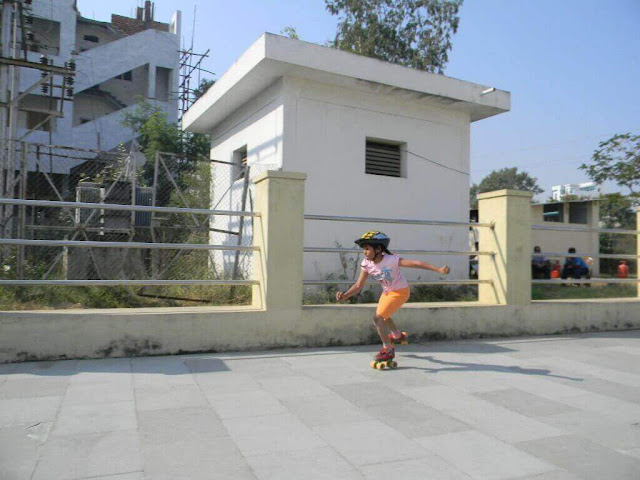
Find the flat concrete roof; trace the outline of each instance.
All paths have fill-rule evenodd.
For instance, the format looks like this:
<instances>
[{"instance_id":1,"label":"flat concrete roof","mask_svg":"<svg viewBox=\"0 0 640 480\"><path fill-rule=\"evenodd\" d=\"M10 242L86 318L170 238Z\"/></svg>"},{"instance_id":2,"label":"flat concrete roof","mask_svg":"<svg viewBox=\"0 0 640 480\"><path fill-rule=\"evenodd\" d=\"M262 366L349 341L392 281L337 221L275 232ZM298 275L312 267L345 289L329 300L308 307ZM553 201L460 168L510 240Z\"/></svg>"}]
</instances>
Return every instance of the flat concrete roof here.
<instances>
[{"instance_id":1,"label":"flat concrete roof","mask_svg":"<svg viewBox=\"0 0 640 480\"><path fill-rule=\"evenodd\" d=\"M207 133L240 106L281 77L289 76L312 80L324 83L377 92L384 95L394 95L421 101L426 106L435 105L441 108L468 112L472 122L510 111L510 92L496 89L488 93L482 94L491 87L414 69L371 58L269 33L265 33L244 52L240 57L222 76L185 114L182 120L183 128L191 132Z\"/></svg>"}]
</instances>

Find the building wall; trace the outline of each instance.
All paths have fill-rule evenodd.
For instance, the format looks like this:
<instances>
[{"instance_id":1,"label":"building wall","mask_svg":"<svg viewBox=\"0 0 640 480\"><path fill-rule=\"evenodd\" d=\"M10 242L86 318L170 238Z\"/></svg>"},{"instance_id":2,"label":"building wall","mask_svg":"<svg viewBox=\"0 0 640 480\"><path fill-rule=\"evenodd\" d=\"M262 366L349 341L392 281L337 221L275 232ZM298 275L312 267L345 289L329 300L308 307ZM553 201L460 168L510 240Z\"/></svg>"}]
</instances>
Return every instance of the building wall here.
<instances>
[{"instance_id":1,"label":"building wall","mask_svg":"<svg viewBox=\"0 0 640 480\"><path fill-rule=\"evenodd\" d=\"M463 172L469 171L470 120L467 114L444 110L377 90L378 86L372 86L365 92L288 77L284 82L286 94L284 135L284 166L285 170L308 173L304 212L312 214L453 221L468 222L469 176L431 163L429 159ZM467 229L461 228L358 223L305 221L305 246L328 247L356 247L352 242L367 230L381 230L392 237L391 249L467 250ZM403 143L407 152L403 158L406 176L399 178L365 174L365 144L367 137ZM362 257L348 256L346 272L339 254L305 254L305 278L323 280L331 275L346 274L350 278L357 276ZM435 264L450 264L452 271L448 278L468 278L468 257L411 256ZM436 274L422 270L404 270L410 279L432 280L438 278Z\"/></svg>"},{"instance_id":2,"label":"building wall","mask_svg":"<svg viewBox=\"0 0 640 480\"><path fill-rule=\"evenodd\" d=\"M83 124L87 120L91 121L116 111L114 107L106 103L94 95L86 94L81 92L75 96L74 100L73 119L73 125L76 126Z\"/></svg>"},{"instance_id":3,"label":"building wall","mask_svg":"<svg viewBox=\"0 0 640 480\"><path fill-rule=\"evenodd\" d=\"M80 20L77 25L76 32L76 47L80 53L101 45L118 39L123 37L123 35L118 33L111 28L105 25L101 25ZM97 43L85 40L84 36L93 36L97 37L99 41Z\"/></svg>"},{"instance_id":4,"label":"building wall","mask_svg":"<svg viewBox=\"0 0 640 480\"><path fill-rule=\"evenodd\" d=\"M234 152L246 146L251 179L266 170L282 170L283 108L283 101L282 82L277 82L249 101L220 124L211 134L211 149L210 158L227 162L234 162ZM239 168L227 165L212 163L212 208L226 210L240 210L244 185L244 179L238 179ZM212 221L212 228L237 232L239 228L239 217L215 216ZM212 252L211 257L217 268L229 272L235 259L234 252ZM237 245L237 236L213 231L210 236L211 244ZM248 275L251 270L251 256L243 253L241 260L241 272ZM252 225L250 220L245 220L243 244L250 244L252 236ZM254 187L250 187L246 202L246 208L250 209Z\"/></svg>"},{"instance_id":5,"label":"building wall","mask_svg":"<svg viewBox=\"0 0 640 480\"><path fill-rule=\"evenodd\" d=\"M143 65L131 70L131 80L126 80L118 78L113 78L100 84L100 89L110 93L120 101L127 106L134 104L139 102L140 98L144 98L148 97L148 84L149 80L148 65Z\"/></svg>"}]
</instances>

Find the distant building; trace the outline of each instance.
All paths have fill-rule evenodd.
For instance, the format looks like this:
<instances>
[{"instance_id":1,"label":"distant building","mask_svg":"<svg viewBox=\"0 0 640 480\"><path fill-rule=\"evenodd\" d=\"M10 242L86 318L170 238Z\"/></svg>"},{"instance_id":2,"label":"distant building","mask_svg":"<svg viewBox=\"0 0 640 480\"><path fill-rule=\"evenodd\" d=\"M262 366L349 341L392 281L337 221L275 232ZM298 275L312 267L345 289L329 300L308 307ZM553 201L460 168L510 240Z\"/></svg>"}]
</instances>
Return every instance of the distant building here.
<instances>
[{"instance_id":1,"label":"distant building","mask_svg":"<svg viewBox=\"0 0 640 480\"><path fill-rule=\"evenodd\" d=\"M178 104L175 93L178 89L181 12L176 11L170 23L162 23L154 20L154 3L146 1L144 7L138 7L136 17L131 18L113 14L110 22L103 22L83 17L77 9L76 0L32 0L33 20L30 30L33 36L29 44L28 61L40 62L42 55L53 64L60 66L74 59L76 66L73 102L65 102L63 117L49 120L27 136L24 141L105 150L111 150L132 139L133 133L120 124L123 114L132 110L140 99L148 99L165 111L171 120L177 120ZM51 106L49 97L37 89L23 98L19 106L33 111L20 112L18 120L18 139L47 117L44 111L58 109L57 100ZM22 92L40 79L40 72L34 69L20 68L20 88ZM68 169L74 166L69 161L53 168ZM53 171L64 174L69 171Z\"/></svg>"},{"instance_id":2,"label":"distant building","mask_svg":"<svg viewBox=\"0 0 640 480\"><path fill-rule=\"evenodd\" d=\"M601 192L600 185L594 182L585 182L587 183L556 185L552 187L552 198L556 201L563 201L567 196L585 198L596 198L600 196Z\"/></svg>"}]
</instances>

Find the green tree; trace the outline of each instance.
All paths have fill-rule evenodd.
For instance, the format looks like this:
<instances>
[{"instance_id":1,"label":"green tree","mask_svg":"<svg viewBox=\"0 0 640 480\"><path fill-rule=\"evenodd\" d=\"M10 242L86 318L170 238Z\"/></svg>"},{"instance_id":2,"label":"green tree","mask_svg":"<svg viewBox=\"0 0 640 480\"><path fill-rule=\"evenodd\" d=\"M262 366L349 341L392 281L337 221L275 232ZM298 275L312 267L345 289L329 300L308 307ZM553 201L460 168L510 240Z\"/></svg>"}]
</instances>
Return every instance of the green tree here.
<instances>
[{"instance_id":1,"label":"green tree","mask_svg":"<svg viewBox=\"0 0 640 480\"><path fill-rule=\"evenodd\" d=\"M477 194L496 190L509 189L528 191L538 194L543 192L537 182L537 178L531 176L525 171L518 172L517 166L493 171L488 175L478 184L473 184L470 189L470 203L473 208L477 208Z\"/></svg>"},{"instance_id":2,"label":"green tree","mask_svg":"<svg viewBox=\"0 0 640 480\"><path fill-rule=\"evenodd\" d=\"M291 26L287 26L281 30L280 34L294 39L300 39L299 35L297 32L296 28Z\"/></svg>"},{"instance_id":3,"label":"green tree","mask_svg":"<svg viewBox=\"0 0 640 480\"><path fill-rule=\"evenodd\" d=\"M448 61L448 52L452 47L451 39L458 29L459 21L458 12L463 0L325 0L327 11L339 17L335 39L329 43L332 47L358 54L391 62L425 71L442 73Z\"/></svg>"},{"instance_id":4,"label":"green tree","mask_svg":"<svg viewBox=\"0 0 640 480\"><path fill-rule=\"evenodd\" d=\"M600 199L600 223L603 228L612 229L617 229L636 230L636 215L633 209L633 201L630 196L626 196L619 192L601 195ZM633 236L625 235L603 233L599 235L600 245L600 252L607 254L636 254L636 241ZM614 274L620 259L600 259L600 268L602 273ZM637 261L629 261L629 265L634 265Z\"/></svg>"},{"instance_id":5,"label":"green tree","mask_svg":"<svg viewBox=\"0 0 640 480\"><path fill-rule=\"evenodd\" d=\"M208 79L204 78L206 79L202 79L199 85L194 92L195 99L198 100L210 87L214 85L216 81L212 79Z\"/></svg>"},{"instance_id":6,"label":"green tree","mask_svg":"<svg viewBox=\"0 0 640 480\"><path fill-rule=\"evenodd\" d=\"M165 156L164 160L174 179L181 189L186 189L196 172L199 163L198 159L207 158L209 151L209 140L207 135L190 133L182 131L177 123L169 121L165 112L148 102L142 100L132 112L127 112L123 117L122 124L132 129L140 145L140 149L148 160L141 173L143 183L150 186L153 182L155 164L154 160L157 152L163 152L177 154L174 156ZM159 177L159 192L175 190L162 168ZM160 196L158 199L160 204L166 203L170 199ZM208 189L201 193L208 195Z\"/></svg>"},{"instance_id":7,"label":"green tree","mask_svg":"<svg viewBox=\"0 0 640 480\"><path fill-rule=\"evenodd\" d=\"M640 197L640 135L633 135L629 133L615 135L611 138L600 143L598 149L593 152L590 164L582 164L579 168L585 171L592 180L598 183L609 181L615 182L620 186L629 189L633 198L637 201Z\"/></svg>"}]
</instances>

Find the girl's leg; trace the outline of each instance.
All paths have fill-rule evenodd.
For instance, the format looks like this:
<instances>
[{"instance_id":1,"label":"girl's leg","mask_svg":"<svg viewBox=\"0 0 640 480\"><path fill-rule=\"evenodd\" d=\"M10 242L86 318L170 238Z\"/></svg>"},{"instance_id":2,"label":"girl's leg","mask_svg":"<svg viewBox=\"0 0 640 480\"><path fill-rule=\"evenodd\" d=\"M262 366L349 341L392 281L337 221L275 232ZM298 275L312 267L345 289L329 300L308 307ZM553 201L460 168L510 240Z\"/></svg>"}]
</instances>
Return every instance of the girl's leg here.
<instances>
[{"instance_id":1,"label":"girl's leg","mask_svg":"<svg viewBox=\"0 0 640 480\"><path fill-rule=\"evenodd\" d=\"M376 327L379 336L382 342L384 347L392 347L388 336L389 332L384 318L378 315L374 315L374 323Z\"/></svg>"},{"instance_id":2,"label":"girl's leg","mask_svg":"<svg viewBox=\"0 0 640 480\"><path fill-rule=\"evenodd\" d=\"M390 332L393 333L398 331L398 329L396 325L391 317L384 319L386 325Z\"/></svg>"}]
</instances>

